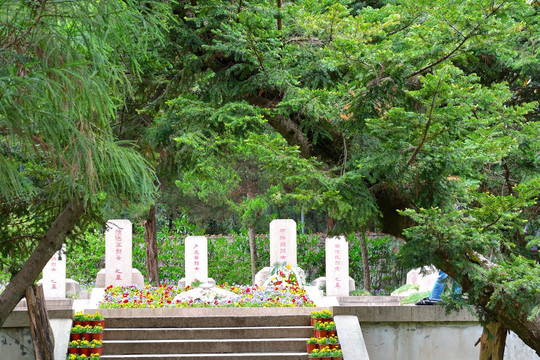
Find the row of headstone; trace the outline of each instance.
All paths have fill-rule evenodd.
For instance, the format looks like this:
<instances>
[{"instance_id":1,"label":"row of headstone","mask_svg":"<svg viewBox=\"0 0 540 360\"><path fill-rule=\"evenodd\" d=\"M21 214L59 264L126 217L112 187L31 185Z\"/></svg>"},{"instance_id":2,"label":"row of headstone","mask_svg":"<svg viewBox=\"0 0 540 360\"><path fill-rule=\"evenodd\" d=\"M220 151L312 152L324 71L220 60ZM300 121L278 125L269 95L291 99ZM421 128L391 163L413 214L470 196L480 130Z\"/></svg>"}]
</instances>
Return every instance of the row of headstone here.
<instances>
[{"instance_id":1,"label":"row of headstone","mask_svg":"<svg viewBox=\"0 0 540 360\"><path fill-rule=\"evenodd\" d=\"M107 224L105 238L106 247L105 256L105 269L100 271L96 280L96 287L132 285L144 285L144 280L138 271L132 268L132 223L128 220L109 220ZM350 288L348 246L346 239L341 236L326 239L326 291L328 296L348 296ZM297 266L296 221L288 219L278 219L270 222L270 267L276 263L283 263L293 266ZM203 283L215 283L208 275L208 248L206 236L188 236L185 242L185 278L181 280L181 285L189 285L196 281ZM51 258L43 272L44 289L46 297L65 297L66 269L65 254L62 258L59 252ZM269 267L264 269L260 273L268 272Z\"/></svg>"}]
</instances>

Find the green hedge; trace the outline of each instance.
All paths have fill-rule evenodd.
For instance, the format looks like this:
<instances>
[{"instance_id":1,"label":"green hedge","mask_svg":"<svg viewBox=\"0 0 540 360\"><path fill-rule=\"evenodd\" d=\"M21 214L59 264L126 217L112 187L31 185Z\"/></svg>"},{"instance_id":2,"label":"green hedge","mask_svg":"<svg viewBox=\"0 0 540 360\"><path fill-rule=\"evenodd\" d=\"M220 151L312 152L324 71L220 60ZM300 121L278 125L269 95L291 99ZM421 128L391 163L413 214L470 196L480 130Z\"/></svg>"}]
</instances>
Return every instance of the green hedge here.
<instances>
[{"instance_id":1,"label":"green hedge","mask_svg":"<svg viewBox=\"0 0 540 360\"><path fill-rule=\"evenodd\" d=\"M208 236L209 275L219 283L251 284L250 252L247 231L238 232L225 236ZM375 292L385 294L403 284L404 270L398 263L395 240L388 237L377 237L367 239L372 285ZM104 267L104 255L105 247L104 234L97 232L86 234L82 241L69 245L67 259L68 265L67 276L78 281L85 287L92 287L98 271ZM164 227L157 233L159 274L161 281L174 284L184 276L184 241L187 236L185 223L173 222L172 228ZM297 241L298 265L305 270L309 281L325 275L324 234L298 234ZM356 282L358 288L363 285L362 263L358 236L353 234L348 237L349 244L350 274ZM135 224L133 236L133 264L146 278L144 228ZM257 235L256 241L258 255L258 270L269 265L269 239L267 235Z\"/></svg>"}]
</instances>

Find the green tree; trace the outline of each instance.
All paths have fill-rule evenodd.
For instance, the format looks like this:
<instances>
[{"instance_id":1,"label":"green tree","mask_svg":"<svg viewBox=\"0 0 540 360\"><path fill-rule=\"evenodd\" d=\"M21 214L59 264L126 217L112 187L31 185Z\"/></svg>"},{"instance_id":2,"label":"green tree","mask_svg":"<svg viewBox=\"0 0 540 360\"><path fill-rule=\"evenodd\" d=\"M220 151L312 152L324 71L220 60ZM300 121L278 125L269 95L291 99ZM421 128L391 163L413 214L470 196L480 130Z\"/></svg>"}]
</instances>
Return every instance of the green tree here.
<instances>
[{"instance_id":1,"label":"green tree","mask_svg":"<svg viewBox=\"0 0 540 360\"><path fill-rule=\"evenodd\" d=\"M0 296L0 325L24 294L24 289L34 283L46 263L66 239L75 240L79 232L96 219L107 202L147 201L155 195L154 176L145 160L126 142L118 141L112 136L111 124L119 107L130 90L130 79L139 73L138 59L147 49L149 39L159 39L162 21L156 12L165 5L147 2L145 6L129 1L110 1L99 3L88 1L41 1L37 2L3 1L0 5L0 168L0 253L3 268L12 274L10 282Z\"/></svg>"},{"instance_id":2,"label":"green tree","mask_svg":"<svg viewBox=\"0 0 540 360\"><path fill-rule=\"evenodd\" d=\"M281 176L284 184L293 179L291 186L277 186L269 199L290 199L327 212L331 231L342 233L371 226L381 228L385 232L403 237L403 230L417 225L406 234L413 248L423 223L422 209L445 209L437 214L441 227L457 202L497 218L500 207L484 207L476 194L488 193L499 201L516 202L510 209L512 221L496 220L511 229L498 235L496 249L516 248L520 269L533 277L539 265L526 261L525 240L515 240L523 225L516 218L535 220L536 200L517 190L522 187L532 188L538 176L538 90L540 70L537 41L540 33L537 2L520 1L394 1L369 3L348 1L243 2L195 1L177 3L173 9L178 25L168 42L176 57L169 57L166 88L175 93L159 118L177 140L178 157L188 169L180 181L198 184L198 195L207 194L216 203L229 199L228 191L239 184L235 168L224 160L238 157L240 145L259 143L250 150L265 181L280 172L260 165L288 163L292 170ZM514 298L516 293L501 295L504 303L518 302L518 312L501 307L492 308L474 295L469 301L516 333L538 352L538 313L529 305L538 303L538 292L532 292L531 297ZM418 262L433 263L463 282L465 290L494 295L489 282L476 278L474 288L468 286L460 263L469 255L456 239L456 257L445 257L433 247L418 247ZM533 289L534 281L527 275L522 286ZM459 240L470 230L459 227ZM399 213L409 207L417 212Z\"/></svg>"}]
</instances>

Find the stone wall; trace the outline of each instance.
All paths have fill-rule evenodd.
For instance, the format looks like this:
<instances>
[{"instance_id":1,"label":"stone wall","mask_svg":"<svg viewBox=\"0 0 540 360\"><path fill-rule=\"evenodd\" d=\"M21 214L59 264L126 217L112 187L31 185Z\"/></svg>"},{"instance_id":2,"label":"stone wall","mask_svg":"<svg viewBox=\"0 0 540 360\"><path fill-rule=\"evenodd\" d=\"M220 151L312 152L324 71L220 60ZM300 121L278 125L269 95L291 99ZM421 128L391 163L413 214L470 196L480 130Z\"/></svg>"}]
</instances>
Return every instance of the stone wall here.
<instances>
[{"instance_id":1,"label":"stone wall","mask_svg":"<svg viewBox=\"0 0 540 360\"><path fill-rule=\"evenodd\" d=\"M0 329L0 359L13 360L35 360L35 355L30 333L28 314L26 310L25 300L23 300L10 315L4 324ZM55 344L55 359L65 359L69 337L73 314L73 300L47 300L47 311L53 332Z\"/></svg>"},{"instance_id":2,"label":"stone wall","mask_svg":"<svg viewBox=\"0 0 540 360\"><path fill-rule=\"evenodd\" d=\"M482 327L473 315L465 311L446 314L444 308L440 306L357 306L353 307L333 307L334 315L356 315L359 321L364 341L371 360L421 360L426 359L449 360L477 360L479 356L480 346L475 344L482 334ZM505 354L505 360L540 360L534 351L520 340L514 333L510 333L507 338Z\"/></svg>"}]
</instances>

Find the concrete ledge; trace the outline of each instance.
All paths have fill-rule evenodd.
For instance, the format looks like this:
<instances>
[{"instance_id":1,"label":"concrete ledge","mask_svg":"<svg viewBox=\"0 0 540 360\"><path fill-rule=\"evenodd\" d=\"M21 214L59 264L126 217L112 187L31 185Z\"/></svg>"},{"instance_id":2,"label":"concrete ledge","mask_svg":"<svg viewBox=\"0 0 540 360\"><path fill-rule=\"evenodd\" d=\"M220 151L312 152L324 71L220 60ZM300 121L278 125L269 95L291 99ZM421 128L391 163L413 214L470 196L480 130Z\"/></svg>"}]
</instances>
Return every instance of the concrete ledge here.
<instances>
[{"instance_id":1,"label":"concrete ledge","mask_svg":"<svg viewBox=\"0 0 540 360\"><path fill-rule=\"evenodd\" d=\"M428 322L432 323L443 322L463 322L474 323L478 322L478 318L466 310L446 314L444 307L440 306L422 306L408 305L406 306L342 306L333 308L334 315L348 315L357 316L359 323L364 323L375 322L379 323L384 322L398 323L403 322Z\"/></svg>"},{"instance_id":2,"label":"concrete ledge","mask_svg":"<svg viewBox=\"0 0 540 360\"><path fill-rule=\"evenodd\" d=\"M302 315L309 316L312 311L319 311L329 308L315 307L297 307L293 308L283 307L275 307L271 308L263 307L248 307L236 308L233 307L229 308L159 308L153 309L149 308L141 309L97 309L105 318L110 317L118 318L119 317L171 317L184 316L188 317L197 316L235 316L239 317L246 316L272 316L295 315ZM92 309L87 312L93 312L96 309Z\"/></svg>"},{"instance_id":3,"label":"concrete ledge","mask_svg":"<svg viewBox=\"0 0 540 360\"><path fill-rule=\"evenodd\" d=\"M73 318L74 312L72 308L73 300L46 300L47 308L47 313L50 320L55 319L67 319L71 320ZM25 301L21 301L8 317L2 327L5 328L26 327L30 326L28 314Z\"/></svg>"}]
</instances>

